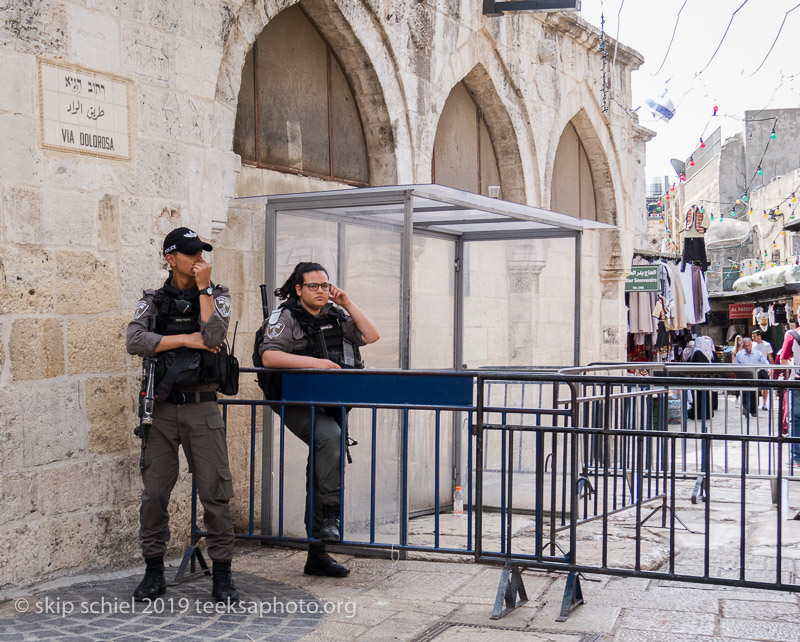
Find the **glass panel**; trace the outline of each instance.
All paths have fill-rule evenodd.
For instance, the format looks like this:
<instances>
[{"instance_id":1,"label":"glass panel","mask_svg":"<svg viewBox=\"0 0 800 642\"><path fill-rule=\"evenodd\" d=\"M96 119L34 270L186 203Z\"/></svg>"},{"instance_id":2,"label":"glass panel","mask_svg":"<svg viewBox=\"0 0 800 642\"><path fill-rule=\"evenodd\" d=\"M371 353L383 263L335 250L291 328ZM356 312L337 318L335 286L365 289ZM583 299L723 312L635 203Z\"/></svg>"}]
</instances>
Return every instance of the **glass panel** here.
<instances>
[{"instance_id":1,"label":"glass panel","mask_svg":"<svg viewBox=\"0 0 800 642\"><path fill-rule=\"evenodd\" d=\"M346 291L353 300L373 318L381 335L380 341L361 349L367 368L398 368L400 361L399 327L400 313L400 255L401 237L400 233L348 224L345 229L346 263Z\"/></svg>"},{"instance_id":2,"label":"glass panel","mask_svg":"<svg viewBox=\"0 0 800 642\"><path fill-rule=\"evenodd\" d=\"M455 280L454 262L455 258L455 242L422 236L415 236L413 245L410 368L415 369L449 369L453 367Z\"/></svg>"},{"instance_id":3,"label":"glass panel","mask_svg":"<svg viewBox=\"0 0 800 642\"><path fill-rule=\"evenodd\" d=\"M333 176L368 184L369 179L366 149L358 111L353 97L344 75L336 59L331 55L331 68L333 139Z\"/></svg>"},{"instance_id":4,"label":"glass panel","mask_svg":"<svg viewBox=\"0 0 800 642\"><path fill-rule=\"evenodd\" d=\"M257 67L259 78L259 121L261 130L260 147L262 163L296 169L328 176L330 172L328 131L328 102L326 44L299 8L293 7L282 12L270 22L258 38Z\"/></svg>"},{"instance_id":5,"label":"glass panel","mask_svg":"<svg viewBox=\"0 0 800 642\"><path fill-rule=\"evenodd\" d=\"M544 240L503 241L469 243L469 261L465 266L470 290L465 293L464 326L464 360L470 369L485 366L563 366L572 364L573 352L574 302L574 241L570 239L548 239Z\"/></svg>"},{"instance_id":6,"label":"glass panel","mask_svg":"<svg viewBox=\"0 0 800 642\"><path fill-rule=\"evenodd\" d=\"M331 282L336 283L338 279L337 266L337 223L279 213L277 217L277 285L281 286L290 275L297 263L311 261L319 263L327 269Z\"/></svg>"},{"instance_id":7,"label":"glass panel","mask_svg":"<svg viewBox=\"0 0 800 642\"><path fill-rule=\"evenodd\" d=\"M254 94L253 65L253 50L251 49L247 54L242 74L242 81L239 94L235 126L233 149L245 161L256 162L255 139L255 117Z\"/></svg>"}]
</instances>

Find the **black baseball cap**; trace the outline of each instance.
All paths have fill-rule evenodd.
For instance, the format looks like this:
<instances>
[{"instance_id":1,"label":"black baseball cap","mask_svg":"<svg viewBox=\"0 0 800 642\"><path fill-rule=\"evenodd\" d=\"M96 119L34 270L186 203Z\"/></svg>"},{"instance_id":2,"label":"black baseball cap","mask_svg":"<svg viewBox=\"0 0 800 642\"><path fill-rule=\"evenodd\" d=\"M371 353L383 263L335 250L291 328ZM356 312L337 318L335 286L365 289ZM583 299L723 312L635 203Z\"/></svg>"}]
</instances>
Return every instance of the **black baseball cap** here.
<instances>
[{"instance_id":1,"label":"black baseball cap","mask_svg":"<svg viewBox=\"0 0 800 642\"><path fill-rule=\"evenodd\" d=\"M201 250L208 251L213 251L212 245L201 240L196 232L186 227L181 227L173 230L165 237L163 244L163 253L166 255L176 251L185 254L192 255Z\"/></svg>"}]
</instances>

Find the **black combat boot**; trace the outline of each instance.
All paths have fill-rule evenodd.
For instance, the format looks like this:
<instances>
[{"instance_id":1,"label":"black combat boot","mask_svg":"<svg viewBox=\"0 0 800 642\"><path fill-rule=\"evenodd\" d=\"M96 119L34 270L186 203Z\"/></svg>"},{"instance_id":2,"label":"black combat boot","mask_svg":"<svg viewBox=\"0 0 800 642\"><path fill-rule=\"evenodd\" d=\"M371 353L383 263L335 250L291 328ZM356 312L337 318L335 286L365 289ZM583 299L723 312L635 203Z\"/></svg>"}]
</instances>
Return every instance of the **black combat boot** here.
<instances>
[{"instance_id":1,"label":"black combat boot","mask_svg":"<svg viewBox=\"0 0 800 642\"><path fill-rule=\"evenodd\" d=\"M234 583L231 572L231 562L221 562L213 561L213 575L212 579L213 583L212 592L213 597L219 602L232 601L238 600L239 595Z\"/></svg>"},{"instance_id":2,"label":"black combat boot","mask_svg":"<svg viewBox=\"0 0 800 642\"><path fill-rule=\"evenodd\" d=\"M135 590L133 594L134 599L138 601L152 600L158 596L163 595L166 591L166 584L164 574L164 568L163 557L156 557L152 558L146 558L146 571L144 577Z\"/></svg>"},{"instance_id":3,"label":"black combat boot","mask_svg":"<svg viewBox=\"0 0 800 642\"><path fill-rule=\"evenodd\" d=\"M331 541L335 542L340 540L339 506L323 506L323 520L321 528L318 534L318 538L323 541Z\"/></svg>"},{"instance_id":4,"label":"black combat boot","mask_svg":"<svg viewBox=\"0 0 800 642\"><path fill-rule=\"evenodd\" d=\"M304 573L308 575L318 576L339 577L346 577L350 572L350 568L338 563L326 552L324 544L310 544L309 548L307 561L304 568Z\"/></svg>"}]
</instances>

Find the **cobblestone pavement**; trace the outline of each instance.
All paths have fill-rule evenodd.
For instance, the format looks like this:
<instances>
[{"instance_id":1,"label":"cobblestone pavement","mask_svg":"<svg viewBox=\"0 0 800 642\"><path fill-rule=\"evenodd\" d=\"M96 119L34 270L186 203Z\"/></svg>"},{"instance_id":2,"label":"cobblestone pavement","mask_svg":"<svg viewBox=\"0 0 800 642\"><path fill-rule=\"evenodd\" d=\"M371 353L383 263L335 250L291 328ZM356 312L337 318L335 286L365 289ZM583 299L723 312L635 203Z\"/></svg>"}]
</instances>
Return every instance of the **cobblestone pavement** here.
<instances>
[{"instance_id":1,"label":"cobblestone pavement","mask_svg":"<svg viewBox=\"0 0 800 642\"><path fill-rule=\"evenodd\" d=\"M130 595L139 580L141 569L90 581L61 579L61 588L51 587L0 603L0 640L85 640L166 641L189 640L366 641L403 640L444 642L549 640L554 642L633 641L670 642L740 640L800 641L800 603L798 593L734 589L634 578L586 577L582 583L585 604L575 609L565 623L555 622L564 592L565 575L526 571L522 576L530 600L497 622L490 619L500 575L500 568L459 561L387 560L336 556L351 565L351 576L340 579L303 576L304 551L263 547L247 543L239 545L233 567L243 602L235 608L217 607L210 597L210 577L200 576L169 588L162 601L152 605L130 602ZM25 614L15 611L24 605Z\"/></svg>"}]
</instances>

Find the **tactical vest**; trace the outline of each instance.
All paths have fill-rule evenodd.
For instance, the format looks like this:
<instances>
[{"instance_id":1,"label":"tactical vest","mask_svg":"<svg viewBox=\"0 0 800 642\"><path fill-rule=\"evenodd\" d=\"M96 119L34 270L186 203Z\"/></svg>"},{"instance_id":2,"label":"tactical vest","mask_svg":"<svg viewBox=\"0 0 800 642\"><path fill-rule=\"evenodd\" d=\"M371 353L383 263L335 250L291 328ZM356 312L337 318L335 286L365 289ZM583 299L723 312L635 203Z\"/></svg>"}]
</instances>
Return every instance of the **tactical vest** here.
<instances>
[{"instance_id":1,"label":"tactical vest","mask_svg":"<svg viewBox=\"0 0 800 642\"><path fill-rule=\"evenodd\" d=\"M315 317L309 314L296 300L291 299L273 311L268 320L268 326L277 323L283 310L287 309L299 324L307 341L306 348L291 353L330 360L344 368L364 368L364 364L358 347L345 339L342 324L349 317L340 309L332 305L326 314ZM268 400L281 400L281 375L277 373L258 373L258 383ZM263 338L262 329L257 332L253 359L255 367L263 367L258 350ZM325 411L338 422L340 417L340 408L324 407ZM280 406L272 405L273 410L280 414Z\"/></svg>"},{"instance_id":2,"label":"tactical vest","mask_svg":"<svg viewBox=\"0 0 800 642\"><path fill-rule=\"evenodd\" d=\"M153 300L155 317L154 332L164 336L195 333L200 331L200 307L198 290L182 291L173 286L170 277L156 293ZM213 353L208 351L183 348L161 352L157 354L154 382L158 385L181 352L188 350L192 355L173 384L173 390L193 391L202 385L204 389L210 384L220 384L220 360L222 353Z\"/></svg>"},{"instance_id":3,"label":"tactical vest","mask_svg":"<svg viewBox=\"0 0 800 642\"><path fill-rule=\"evenodd\" d=\"M341 309L333 306L323 315L314 316L310 314L297 302L291 300L274 311L270 318L270 323L276 322L283 308L288 309L300 326L307 341L306 348L295 353L322 359L328 359L343 368L363 368L364 364L358 347L345 339L342 325L348 317Z\"/></svg>"}]
</instances>

